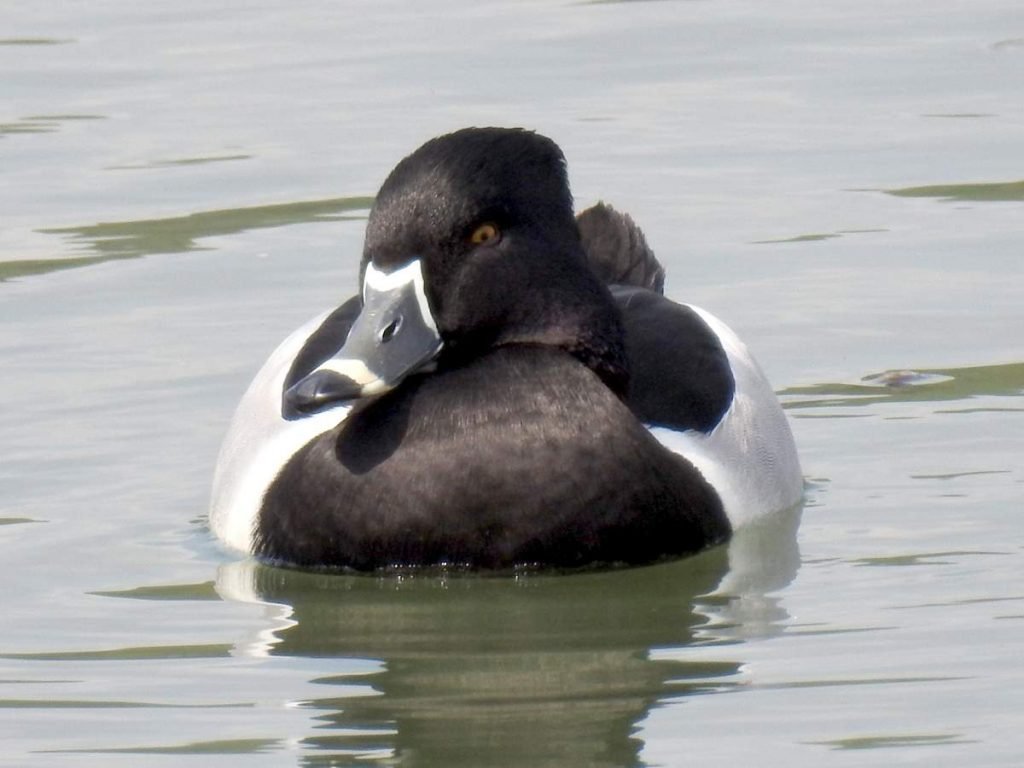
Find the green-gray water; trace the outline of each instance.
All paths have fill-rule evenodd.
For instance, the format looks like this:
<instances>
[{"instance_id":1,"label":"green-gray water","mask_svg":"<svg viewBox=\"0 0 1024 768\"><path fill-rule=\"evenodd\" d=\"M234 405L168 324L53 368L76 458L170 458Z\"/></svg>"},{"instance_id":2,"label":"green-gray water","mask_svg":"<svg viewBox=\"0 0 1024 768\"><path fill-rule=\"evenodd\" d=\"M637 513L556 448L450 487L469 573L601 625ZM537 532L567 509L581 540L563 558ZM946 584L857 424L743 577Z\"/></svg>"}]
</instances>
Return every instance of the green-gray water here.
<instances>
[{"instance_id":1,"label":"green-gray water","mask_svg":"<svg viewBox=\"0 0 1024 768\"><path fill-rule=\"evenodd\" d=\"M1024 704L1024 533L1024 199L1024 16L1009 0L956 3L639 2L239 3L12 4L0 36L0 500L4 632L0 641L0 765L734 766L1020 765ZM697 558L643 569L564 576L325 576L259 566L219 549L204 525L210 480L219 442L245 384L273 346L300 322L352 294L369 198L395 162L430 136L469 124L528 125L556 139L566 152L578 207L603 199L632 214L667 267L669 295L704 306L730 323L754 350L788 407L807 477L807 506Z\"/></svg>"}]
</instances>

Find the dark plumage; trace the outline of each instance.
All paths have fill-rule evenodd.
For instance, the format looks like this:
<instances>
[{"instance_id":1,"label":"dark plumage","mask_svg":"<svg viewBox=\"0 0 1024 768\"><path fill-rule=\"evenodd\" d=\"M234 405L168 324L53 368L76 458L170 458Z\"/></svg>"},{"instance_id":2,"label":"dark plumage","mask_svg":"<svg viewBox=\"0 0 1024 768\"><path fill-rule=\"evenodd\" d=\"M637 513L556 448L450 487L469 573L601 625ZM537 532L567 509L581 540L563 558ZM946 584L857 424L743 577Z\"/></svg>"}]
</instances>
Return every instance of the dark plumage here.
<instances>
[{"instance_id":1,"label":"dark plumage","mask_svg":"<svg viewBox=\"0 0 1024 768\"><path fill-rule=\"evenodd\" d=\"M643 288L662 294L664 290L665 271L646 242L646 238L630 216L619 212L603 202L595 205L579 214L577 220L582 245L592 271L607 285L622 285Z\"/></svg>"},{"instance_id":2,"label":"dark plumage","mask_svg":"<svg viewBox=\"0 0 1024 768\"><path fill-rule=\"evenodd\" d=\"M397 165L382 186L369 218L361 267L362 293L281 347L252 385L225 445L210 521L221 536L258 555L291 564L370 570L393 566L454 565L498 570L524 564L570 568L615 563L642 563L693 552L725 540L732 530L720 493L688 458L663 446L647 426L667 428L709 444L744 445L746 422L712 438L735 398L734 362L748 368L776 432L781 412L751 360L730 357L706 315L662 297L664 273L633 220L602 203L574 218L562 153L552 141L526 130L465 129L430 141ZM267 422L268 454L254 454L280 464L255 497L246 474L253 450L253 420ZM257 415L264 392L276 393L275 418Z\"/></svg>"},{"instance_id":3,"label":"dark plumage","mask_svg":"<svg viewBox=\"0 0 1024 768\"><path fill-rule=\"evenodd\" d=\"M411 378L402 387L355 407L343 424L313 441L291 460L266 494L259 532L259 553L303 565L341 565L363 570L396 564L434 565L440 563L502 569L523 563L573 567L595 563L638 563L697 550L726 538L729 528L716 495L695 470L663 449L607 387L586 368L560 350L509 345L491 351L469 364Z\"/></svg>"}]
</instances>

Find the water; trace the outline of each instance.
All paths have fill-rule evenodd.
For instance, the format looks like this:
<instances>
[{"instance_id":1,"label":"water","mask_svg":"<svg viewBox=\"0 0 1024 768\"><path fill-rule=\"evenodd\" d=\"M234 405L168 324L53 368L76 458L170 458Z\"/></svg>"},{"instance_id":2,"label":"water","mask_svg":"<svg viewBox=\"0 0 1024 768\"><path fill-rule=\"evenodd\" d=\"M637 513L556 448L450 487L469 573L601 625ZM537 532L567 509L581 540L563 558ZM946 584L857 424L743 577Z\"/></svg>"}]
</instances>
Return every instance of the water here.
<instances>
[{"instance_id":1,"label":"water","mask_svg":"<svg viewBox=\"0 0 1024 768\"><path fill-rule=\"evenodd\" d=\"M1020 765L1024 703L1021 503L1024 489L1024 263L1023 259L1024 25L1015 3L662 2L400 3L106 3L11 5L0 40L0 393L0 539L5 626L0 646L0 765L691 765ZM220 550L203 524L213 461L234 404L261 360L292 327L352 293L367 200L395 161L431 135L473 123L537 127L563 145L580 207L602 198L633 214L668 269L668 292L723 316L753 347L790 411L808 483L806 508L698 558L645 569L575 576L344 578L265 568Z\"/></svg>"}]
</instances>

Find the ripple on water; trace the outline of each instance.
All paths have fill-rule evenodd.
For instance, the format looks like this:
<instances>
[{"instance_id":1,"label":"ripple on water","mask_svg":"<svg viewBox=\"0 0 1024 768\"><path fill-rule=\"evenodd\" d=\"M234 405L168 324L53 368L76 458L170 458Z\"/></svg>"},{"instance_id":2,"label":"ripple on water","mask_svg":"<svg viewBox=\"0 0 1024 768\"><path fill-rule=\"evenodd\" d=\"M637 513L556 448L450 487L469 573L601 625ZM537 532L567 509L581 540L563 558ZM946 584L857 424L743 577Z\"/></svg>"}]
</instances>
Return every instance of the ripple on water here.
<instances>
[{"instance_id":1,"label":"ripple on water","mask_svg":"<svg viewBox=\"0 0 1024 768\"><path fill-rule=\"evenodd\" d=\"M1024 362L1008 364L941 369L903 369L867 375L858 383L831 383L785 388L778 393L794 417L799 418L801 409L829 406L858 407L880 403L931 402L966 400L983 396L1014 397L1024 394Z\"/></svg>"},{"instance_id":2,"label":"ripple on water","mask_svg":"<svg viewBox=\"0 0 1024 768\"><path fill-rule=\"evenodd\" d=\"M70 240L73 245L91 255L61 259L28 260L0 262L0 281L123 259L131 259L154 254L181 253L206 249L200 241L206 238L234 235L244 231L320 221L363 219L372 203L372 197L334 198L199 212L182 216L155 219L100 223L71 227L40 229L40 233L59 235Z\"/></svg>"},{"instance_id":3,"label":"ripple on water","mask_svg":"<svg viewBox=\"0 0 1024 768\"><path fill-rule=\"evenodd\" d=\"M888 194L899 197L918 198L936 198L947 201L992 202L1024 200L1024 180L1008 182L974 183L960 183L917 186L884 190Z\"/></svg>"}]
</instances>

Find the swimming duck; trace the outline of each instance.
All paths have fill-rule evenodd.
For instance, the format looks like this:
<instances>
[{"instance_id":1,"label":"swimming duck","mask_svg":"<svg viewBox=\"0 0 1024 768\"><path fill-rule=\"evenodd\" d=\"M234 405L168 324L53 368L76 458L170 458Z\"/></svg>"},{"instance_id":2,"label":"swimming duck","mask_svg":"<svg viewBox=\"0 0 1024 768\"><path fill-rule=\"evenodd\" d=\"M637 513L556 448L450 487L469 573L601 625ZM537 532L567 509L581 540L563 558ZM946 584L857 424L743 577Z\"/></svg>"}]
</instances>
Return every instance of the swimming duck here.
<instances>
[{"instance_id":1,"label":"swimming duck","mask_svg":"<svg viewBox=\"0 0 1024 768\"><path fill-rule=\"evenodd\" d=\"M563 153L552 140L524 129L470 128L432 139L396 165L378 192L367 223L358 295L300 327L270 356L239 404L217 461L210 518L211 528L226 544L264 559L299 566L373 570L397 566L451 566L501 570L524 565L563 568L645 563L692 553L727 540L734 528L799 503L803 488L797 453L785 415L766 379L746 348L722 322L700 308L670 301L661 293L664 273L633 220L602 203L575 217Z\"/></svg>"}]
</instances>

